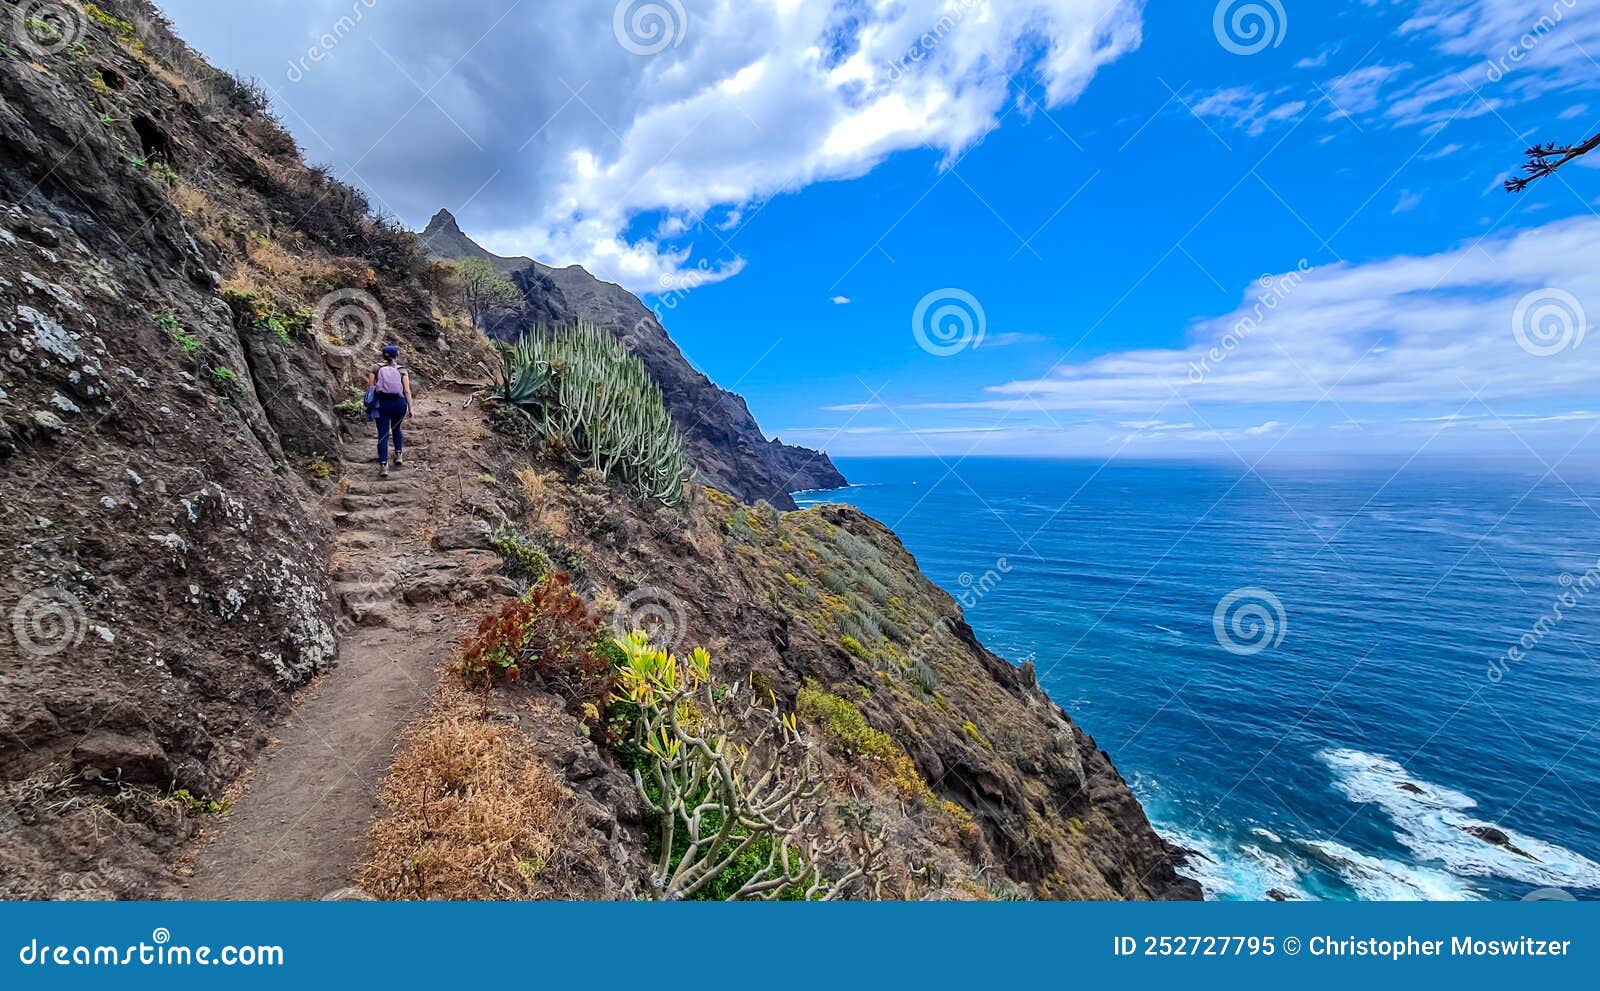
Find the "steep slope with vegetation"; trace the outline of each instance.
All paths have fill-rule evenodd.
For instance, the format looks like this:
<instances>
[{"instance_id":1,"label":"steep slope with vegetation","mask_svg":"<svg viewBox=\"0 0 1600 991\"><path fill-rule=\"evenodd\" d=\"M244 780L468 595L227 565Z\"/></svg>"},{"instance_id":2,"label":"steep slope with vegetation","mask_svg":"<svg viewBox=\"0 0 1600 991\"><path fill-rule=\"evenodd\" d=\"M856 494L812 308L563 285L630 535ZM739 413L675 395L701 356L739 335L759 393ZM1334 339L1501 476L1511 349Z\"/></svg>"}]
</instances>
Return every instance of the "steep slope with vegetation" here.
<instances>
[{"instance_id":1,"label":"steep slope with vegetation","mask_svg":"<svg viewBox=\"0 0 1600 991\"><path fill-rule=\"evenodd\" d=\"M459 318L438 319L427 288L432 267L408 232L371 217L364 196L307 166L259 92L211 67L176 41L148 3L50 4L58 20L23 22L15 4L4 5L0 51L0 339L0 543L8 558L0 575L0 818L0 896L159 892L167 858L247 769L302 685L334 665L345 621L329 590L330 517L322 497L337 486L343 421L335 408L357 397L373 347L385 336L408 347L420 391L485 357L482 343Z\"/></svg>"},{"instance_id":2,"label":"steep slope with vegetation","mask_svg":"<svg viewBox=\"0 0 1600 991\"><path fill-rule=\"evenodd\" d=\"M766 444L738 398L661 363L672 344L634 298L570 270L525 269L557 323L647 321L631 349L584 347L525 355L527 394L473 392L484 368L504 367L458 304L458 278L397 225L373 218L362 194L307 166L257 90L212 68L178 41L147 0L61 1L62 17L0 45L0 486L3 490L0 655L0 897L179 896L191 863L202 893L319 896L325 891L273 886L356 880L375 897L894 896L1172 897L1194 895L1109 761L1021 671L988 653L888 530L847 508L784 514L730 495L786 497L787 468L816 471L800 485L836 480L796 450ZM417 473L374 484L357 399L377 345L391 339L405 347L424 415ZM252 839L274 836L276 815L317 815L298 743L354 708L363 752L333 783L337 827L296 847L324 858L289 878ZM749 773L724 789L737 820L672 830L707 768L727 766ZM449 662L430 713L411 729L385 784L379 780L391 739L434 688L430 658ZM591 409L560 387L567 380L605 383L609 401ZM675 430L707 489L661 444ZM382 800L361 865L354 862L365 817ZM403 664L385 668L391 643L418 638ZM638 626L649 635L629 653L611 634ZM762 790L768 780L791 782L803 805ZM357 687L390 672L407 677L369 694ZM441 646L478 624L455 658ZM249 855L262 884L238 888ZM658 771L688 785L640 785ZM262 749L282 741L250 785ZM709 426L683 423L698 402Z\"/></svg>"},{"instance_id":3,"label":"steep slope with vegetation","mask_svg":"<svg viewBox=\"0 0 1600 991\"><path fill-rule=\"evenodd\" d=\"M497 314L484 324L486 332L500 340L515 341L534 328L589 323L612 333L638 355L659 384L701 475L707 482L746 501L766 500L783 509L795 508L790 492L841 487L847 482L824 453L767 440L741 397L720 388L691 366L652 312L623 287L600 281L577 265L556 269L526 258L496 256L471 240L448 211L440 211L419 237L431 257L449 261L472 259L487 261L516 284L524 296L521 307Z\"/></svg>"},{"instance_id":4,"label":"steep slope with vegetation","mask_svg":"<svg viewBox=\"0 0 1600 991\"><path fill-rule=\"evenodd\" d=\"M530 588L526 595L487 617L446 682L463 681L478 690L466 698L447 690L449 726L477 726L480 732L525 722L522 711L542 712L540 732L554 735L567 756L543 769L550 788L568 788L561 843L606 842L621 827L654 863L642 888L658 897L765 896L1150 898L1196 896L1105 755L1041 691L1031 674L985 651L962 618L959 607L921 575L913 559L888 529L846 506L783 514L697 485L681 495L632 485L623 466L588 458L566 430L551 429L549 406L563 403L562 374L587 380L622 374L607 370L632 361L621 349L578 352L589 331L567 329L549 351L530 349L507 357L494 417L503 439L488 456L505 573ZM480 851L464 834L480 821L452 801L447 772L419 774L420 752L437 748L430 721L404 753L363 878L386 896L540 893L540 876L519 874L520 852L554 845L548 834L532 827L500 834L502 855L450 856L451 849ZM660 397L645 386L620 387L611 408L590 410L590 430L613 433ZM620 815L584 830L575 811L592 783ZM696 828L709 807L712 822L740 822L725 865L695 873L691 858L718 866L716 827ZM648 433L646 448L673 444L669 429ZM433 847L424 863L394 852ZM640 629L645 637L631 648L616 640Z\"/></svg>"}]
</instances>

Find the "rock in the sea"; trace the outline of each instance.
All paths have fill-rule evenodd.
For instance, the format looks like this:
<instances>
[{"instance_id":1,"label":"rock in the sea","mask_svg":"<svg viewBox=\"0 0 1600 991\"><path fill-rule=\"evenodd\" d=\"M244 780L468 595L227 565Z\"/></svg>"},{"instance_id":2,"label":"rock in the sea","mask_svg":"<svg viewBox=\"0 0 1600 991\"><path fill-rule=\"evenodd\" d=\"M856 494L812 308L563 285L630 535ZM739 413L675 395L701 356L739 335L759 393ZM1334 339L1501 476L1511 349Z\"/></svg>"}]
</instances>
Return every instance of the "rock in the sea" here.
<instances>
[{"instance_id":1,"label":"rock in the sea","mask_svg":"<svg viewBox=\"0 0 1600 991\"><path fill-rule=\"evenodd\" d=\"M1495 826L1478 824L1460 827L1467 833L1487 843L1501 848L1530 860L1537 862L1536 857L1512 843L1508 834Z\"/></svg>"}]
</instances>

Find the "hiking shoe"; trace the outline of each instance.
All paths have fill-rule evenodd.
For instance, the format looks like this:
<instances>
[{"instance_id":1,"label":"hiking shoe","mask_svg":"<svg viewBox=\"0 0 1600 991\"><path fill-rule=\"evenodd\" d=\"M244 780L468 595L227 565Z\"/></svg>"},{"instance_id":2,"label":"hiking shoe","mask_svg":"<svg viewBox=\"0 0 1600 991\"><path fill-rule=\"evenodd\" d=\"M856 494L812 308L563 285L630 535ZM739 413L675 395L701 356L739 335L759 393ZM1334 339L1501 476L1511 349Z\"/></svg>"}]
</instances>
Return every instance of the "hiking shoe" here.
<instances>
[{"instance_id":1,"label":"hiking shoe","mask_svg":"<svg viewBox=\"0 0 1600 991\"><path fill-rule=\"evenodd\" d=\"M380 477L385 478L389 477L390 473L390 466L386 463L380 463Z\"/></svg>"},{"instance_id":2,"label":"hiking shoe","mask_svg":"<svg viewBox=\"0 0 1600 991\"><path fill-rule=\"evenodd\" d=\"M404 465L403 453L397 451L393 460L393 465L396 467L400 467Z\"/></svg>"}]
</instances>

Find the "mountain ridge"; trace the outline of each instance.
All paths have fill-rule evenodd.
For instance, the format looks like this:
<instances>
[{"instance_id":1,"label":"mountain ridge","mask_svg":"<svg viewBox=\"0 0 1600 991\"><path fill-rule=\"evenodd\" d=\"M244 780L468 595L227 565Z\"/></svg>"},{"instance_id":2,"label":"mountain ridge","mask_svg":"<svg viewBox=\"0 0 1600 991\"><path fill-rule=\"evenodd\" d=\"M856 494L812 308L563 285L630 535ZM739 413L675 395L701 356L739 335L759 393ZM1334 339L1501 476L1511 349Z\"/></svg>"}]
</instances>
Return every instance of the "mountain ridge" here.
<instances>
[{"instance_id":1,"label":"mountain ridge","mask_svg":"<svg viewBox=\"0 0 1600 991\"><path fill-rule=\"evenodd\" d=\"M516 284L525 299L521 309L497 319L484 331L497 340L514 341L531 330L588 321L611 332L639 356L658 383L704 481L750 504L762 499L785 511L796 508L791 492L842 487L848 482L825 453L766 438L742 396L720 387L688 361L657 318L639 298L619 285L602 281L577 264L558 269L530 258L498 256L467 236L450 210L439 210L417 239L430 257L447 262L472 258L487 261Z\"/></svg>"}]
</instances>

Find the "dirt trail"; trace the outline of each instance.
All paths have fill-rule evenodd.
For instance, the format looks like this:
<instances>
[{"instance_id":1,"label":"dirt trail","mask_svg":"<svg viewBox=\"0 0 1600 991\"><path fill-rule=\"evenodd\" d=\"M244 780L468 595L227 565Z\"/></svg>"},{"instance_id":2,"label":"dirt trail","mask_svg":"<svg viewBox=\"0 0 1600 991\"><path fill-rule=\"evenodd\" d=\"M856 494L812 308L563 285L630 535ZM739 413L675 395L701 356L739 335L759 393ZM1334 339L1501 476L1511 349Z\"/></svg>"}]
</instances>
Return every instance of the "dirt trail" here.
<instances>
[{"instance_id":1,"label":"dirt trail","mask_svg":"<svg viewBox=\"0 0 1600 991\"><path fill-rule=\"evenodd\" d=\"M371 426L343 446L344 480L332 499L336 533L332 572L338 608L356 626L343 641L338 665L306 690L261 760L248 787L199 852L181 897L202 900L322 899L349 887L367 828L378 808L377 794L401 731L421 711L437 682L437 673L481 608L461 608L466 602L510 590L496 574L501 560L487 548L486 527L464 510L482 470L472 454L485 428L476 410L462 408L471 393L441 389L416 401L416 419L407 424L406 464L386 479L378 477Z\"/></svg>"}]
</instances>

